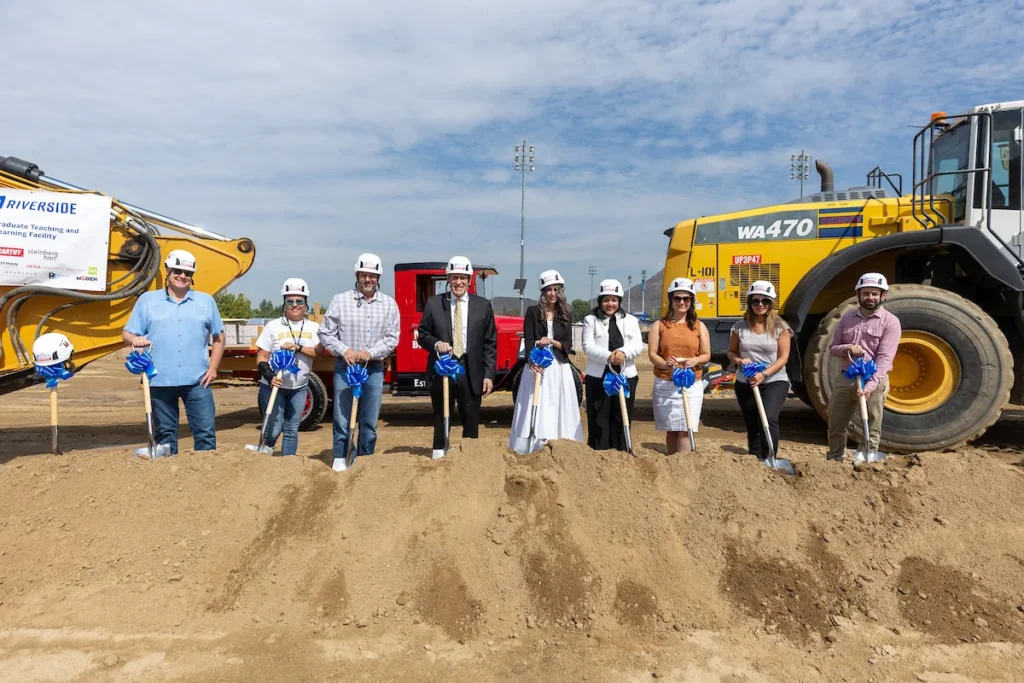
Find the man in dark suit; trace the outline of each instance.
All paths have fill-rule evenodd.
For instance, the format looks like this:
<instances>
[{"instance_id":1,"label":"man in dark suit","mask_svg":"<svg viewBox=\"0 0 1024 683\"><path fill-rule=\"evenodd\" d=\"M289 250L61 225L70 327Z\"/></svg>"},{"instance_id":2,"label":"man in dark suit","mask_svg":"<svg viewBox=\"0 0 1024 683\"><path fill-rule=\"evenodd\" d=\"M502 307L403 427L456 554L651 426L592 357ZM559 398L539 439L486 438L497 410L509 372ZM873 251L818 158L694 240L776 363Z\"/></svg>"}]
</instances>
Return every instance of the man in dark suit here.
<instances>
[{"instance_id":1,"label":"man in dark suit","mask_svg":"<svg viewBox=\"0 0 1024 683\"><path fill-rule=\"evenodd\" d=\"M418 345L429 350L427 369L434 415L433 458L438 459L444 456L445 445L443 383L436 375L434 365L440 354L449 353L464 365L465 371L450 388L450 401L453 395L463 427L463 438L477 438L481 399L493 390L497 351L497 336L494 316L490 301L482 297L467 293L473 272L472 264L467 257L453 256L445 268L450 292L433 296L426 302L418 330Z\"/></svg>"}]
</instances>

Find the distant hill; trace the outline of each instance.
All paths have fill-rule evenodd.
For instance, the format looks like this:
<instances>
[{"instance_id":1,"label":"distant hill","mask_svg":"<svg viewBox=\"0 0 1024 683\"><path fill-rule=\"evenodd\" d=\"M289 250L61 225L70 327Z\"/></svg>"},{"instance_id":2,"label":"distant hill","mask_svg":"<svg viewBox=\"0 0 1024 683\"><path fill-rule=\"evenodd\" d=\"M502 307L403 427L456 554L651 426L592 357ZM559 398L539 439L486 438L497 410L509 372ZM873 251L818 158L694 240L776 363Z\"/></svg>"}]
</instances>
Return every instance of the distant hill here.
<instances>
[{"instance_id":1,"label":"distant hill","mask_svg":"<svg viewBox=\"0 0 1024 683\"><path fill-rule=\"evenodd\" d=\"M646 279L646 297L644 297L639 283L634 279L634 286L626 292L626 297L623 302L624 308L629 302L632 313L639 313L641 309L641 304L643 300L643 309L652 317L661 304L661 294L663 286L663 269ZM595 304L595 299L590 299L591 306ZM624 279L623 286L627 285Z\"/></svg>"},{"instance_id":2,"label":"distant hill","mask_svg":"<svg viewBox=\"0 0 1024 683\"><path fill-rule=\"evenodd\" d=\"M519 315L519 298L516 296L496 296L491 299L492 307L495 314L500 315ZM536 299L524 298L524 309L537 303Z\"/></svg>"}]
</instances>

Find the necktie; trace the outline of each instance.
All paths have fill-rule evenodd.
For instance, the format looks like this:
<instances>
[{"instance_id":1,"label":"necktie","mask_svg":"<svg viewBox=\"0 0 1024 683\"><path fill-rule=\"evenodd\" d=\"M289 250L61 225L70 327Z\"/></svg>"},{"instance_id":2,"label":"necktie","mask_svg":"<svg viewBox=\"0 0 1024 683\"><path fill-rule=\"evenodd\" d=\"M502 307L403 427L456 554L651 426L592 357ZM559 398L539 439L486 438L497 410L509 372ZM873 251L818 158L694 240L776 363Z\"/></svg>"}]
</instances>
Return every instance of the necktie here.
<instances>
[{"instance_id":1,"label":"necktie","mask_svg":"<svg viewBox=\"0 0 1024 683\"><path fill-rule=\"evenodd\" d=\"M463 322L463 307L458 299L456 299L455 307L455 311L453 323L453 353L455 357L461 357L464 353Z\"/></svg>"}]
</instances>

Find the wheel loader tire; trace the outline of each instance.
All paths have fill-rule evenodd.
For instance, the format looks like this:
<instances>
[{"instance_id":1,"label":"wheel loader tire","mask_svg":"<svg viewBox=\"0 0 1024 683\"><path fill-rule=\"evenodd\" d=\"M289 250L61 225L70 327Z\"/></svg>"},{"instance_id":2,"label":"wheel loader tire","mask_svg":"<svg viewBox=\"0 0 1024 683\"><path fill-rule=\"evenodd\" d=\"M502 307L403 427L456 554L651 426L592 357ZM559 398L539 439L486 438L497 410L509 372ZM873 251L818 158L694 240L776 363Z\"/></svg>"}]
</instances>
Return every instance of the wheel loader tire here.
<instances>
[{"instance_id":1,"label":"wheel loader tire","mask_svg":"<svg viewBox=\"0 0 1024 683\"><path fill-rule=\"evenodd\" d=\"M925 285L897 285L889 291L885 308L899 318L903 332L899 354L912 353L914 338L939 341L954 362L950 375L959 374L959 380L949 385L949 394L934 405L927 404L912 411L894 409L905 390L891 385L883 417L880 447L884 452L903 453L952 448L977 438L996 422L1009 399L1014 376L1013 360L1007 339L992 318L974 303L949 291ZM841 374L842 359L830 356L830 346L841 316L857 308L857 298L851 298L831 311L820 323L805 349L803 373L811 404L826 421L834 381L848 381ZM862 431L857 418L849 425L859 439Z\"/></svg>"},{"instance_id":2,"label":"wheel loader tire","mask_svg":"<svg viewBox=\"0 0 1024 683\"><path fill-rule=\"evenodd\" d=\"M329 401L326 388L322 380L315 374L310 374L309 379L306 406L299 427L299 431L309 431L315 429L323 419L326 414Z\"/></svg>"}]
</instances>

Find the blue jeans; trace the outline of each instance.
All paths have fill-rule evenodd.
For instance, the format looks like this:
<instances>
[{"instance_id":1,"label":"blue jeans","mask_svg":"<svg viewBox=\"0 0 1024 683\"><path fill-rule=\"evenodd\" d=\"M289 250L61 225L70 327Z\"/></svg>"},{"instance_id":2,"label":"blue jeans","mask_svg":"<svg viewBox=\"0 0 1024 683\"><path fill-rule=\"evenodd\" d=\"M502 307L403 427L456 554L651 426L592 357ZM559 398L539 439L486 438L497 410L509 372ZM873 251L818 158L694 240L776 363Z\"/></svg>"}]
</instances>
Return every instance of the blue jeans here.
<instances>
[{"instance_id":1,"label":"blue jeans","mask_svg":"<svg viewBox=\"0 0 1024 683\"><path fill-rule=\"evenodd\" d=\"M357 447L357 455L368 455L374 452L377 436L377 423L380 411L383 387L383 365L378 363L367 365L368 379L363 385L358 408L358 421L359 431ZM344 458L347 451L352 401L352 391L345 379L347 364L339 358L335 363L333 394L333 457Z\"/></svg>"},{"instance_id":2,"label":"blue jeans","mask_svg":"<svg viewBox=\"0 0 1024 683\"><path fill-rule=\"evenodd\" d=\"M151 387L151 394L156 444L170 444L172 456L178 452L179 398L184 403L187 421L194 438L194 451L216 450L215 419L215 407L212 390L198 383L193 385L162 387Z\"/></svg>"},{"instance_id":3,"label":"blue jeans","mask_svg":"<svg viewBox=\"0 0 1024 683\"><path fill-rule=\"evenodd\" d=\"M292 456L296 454L298 442L298 430L305 405L308 390L306 386L295 389L279 388L273 411L264 434L265 444L273 448L278 437L283 434L282 443L282 456ZM260 383L258 399L261 412L266 413L272 390L270 385Z\"/></svg>"}]
</instances>

